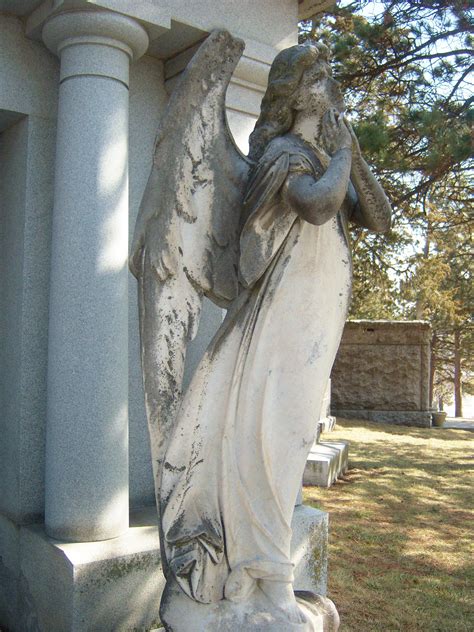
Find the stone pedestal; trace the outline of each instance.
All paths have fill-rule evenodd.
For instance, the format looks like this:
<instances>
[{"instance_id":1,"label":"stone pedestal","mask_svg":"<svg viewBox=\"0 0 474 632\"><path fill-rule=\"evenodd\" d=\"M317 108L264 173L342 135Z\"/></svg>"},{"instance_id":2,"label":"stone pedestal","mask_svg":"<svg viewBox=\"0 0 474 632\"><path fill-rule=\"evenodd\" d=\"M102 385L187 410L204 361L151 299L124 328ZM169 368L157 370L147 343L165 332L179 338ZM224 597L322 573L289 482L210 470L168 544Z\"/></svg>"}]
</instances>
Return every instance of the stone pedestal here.
<instances>
[{"instance_id":1,"label":"stone pedestal","mask_svg":"<svg viewBox=\"0 0 474 632\"><path fill-rule=\"evenodd\" d=\"M241 629L250 632L337 632L339 625L339 616L333 603L327 598L302 591L294 591L301 618L299 621L290 622L279 607L265 598L261 591L254 591L245 601L239 602L223 600L210 605L194 601L184 594L174 581L166 585L164 593L164 606L161 611L167 627L174 632L234 632Z\"/></svg>"},{"instance_id":2,"label":"stone pedestal","mask_svg":"<svg viewBox=\"0 0 474 632\"><path fill-rule=\"evenodd\" d=\"M128 377L127 347L128 170L128 94L129 62L144 53L149 42L145 30L132 19L108 12L77 11L52 17L43 27L43 38L47 46L61 58L53 222L49 341L45 521L48 534L59 539L74 541L102 540L120 535L128 528Z\"/></svg>"},{"instance_id":3,"label":"stone pedestal","mask_svg":"<svg viewBox=\"0 0 474 632\"><path fill-rule=\"evenodd\" d=\"M156 513L154 506L131 515L129 531L120 537L102 542L66 543L49 538L41 525L22 527L17 533L17 546L21 551L20 607L18 613L12 613L12 620L16 622L11 632L131 632L143 632L159 625L159 605L165 582L162 574ZM328 517L326 513L309 507L296 507L293 522L292 558L295 564L295 590L326 594L327 584L327 553ZM0 522L0 541L2 534L2 526Z\"/></svg>"}]
</instances>

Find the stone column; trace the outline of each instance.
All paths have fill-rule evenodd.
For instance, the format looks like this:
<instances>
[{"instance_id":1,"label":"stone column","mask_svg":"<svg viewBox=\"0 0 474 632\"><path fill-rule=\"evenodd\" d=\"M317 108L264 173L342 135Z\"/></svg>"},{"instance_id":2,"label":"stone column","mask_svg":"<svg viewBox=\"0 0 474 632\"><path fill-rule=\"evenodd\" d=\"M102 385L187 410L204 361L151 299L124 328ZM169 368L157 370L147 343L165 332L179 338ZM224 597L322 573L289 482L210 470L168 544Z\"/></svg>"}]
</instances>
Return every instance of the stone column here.
<instances>
[{"instance_id":1,"label":"stone column","mask_svg":"<svg viewBox=\"0 0 474 632\"><path fill-rule=\"evenodd\" d=\"M128 527L128 375L127 288L128 222L128 93L129 63L147 51L148 37L142 26L128 17L105 11L73 11L53 16L43 27L43 39L48 48L61 58L58 112L50 301L45 521L47 534L58 539L70 541L96 541L120 536Z\"/></svg>"}]
</instances>

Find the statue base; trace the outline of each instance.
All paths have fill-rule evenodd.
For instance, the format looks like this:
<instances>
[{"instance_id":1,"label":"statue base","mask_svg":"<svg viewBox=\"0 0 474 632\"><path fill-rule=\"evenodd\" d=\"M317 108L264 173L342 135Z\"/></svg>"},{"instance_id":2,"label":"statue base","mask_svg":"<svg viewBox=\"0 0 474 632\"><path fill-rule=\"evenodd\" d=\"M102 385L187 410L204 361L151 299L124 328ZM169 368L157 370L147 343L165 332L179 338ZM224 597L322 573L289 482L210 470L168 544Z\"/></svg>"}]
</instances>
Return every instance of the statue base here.
<instances>
[{"instance_id":1,"label":"statue base","mask_svg":"<svg viewBox=\"0 0 474 632\"><path fill-rule=\"evenodd\" d=\"M339 617L333 602L320 594L326 592L327 572L327 551L328 515L309 506L297 505L293 516L292 527L293 534L291 550L292 561L295 565L295 594L303 623L291 623L283 611L276 608L260 590L256 591L250 600L240 603L223 600L214 604L201 604L189 598L176 583L168 582L163 593L160 608L160 618L168 632L233 632L240 630L247 632L337 632L339 625Z\"/></svg>"},{"instance_id":2,"label":"statue base","mask_svg":"<svg viewBox=\"0 0 474 632\"><path fill-rule=\"evenodd\" d=\"M301 616L301 623L291 622L285 612L275 607L260 589L256 589L249 599L240 603L224 600L211 604L198 603L187 596L173 579L167 585L163 594L160 610L160 618L168 632L232 632L240 629L249 632L337 632L339 625L339 616L333 602L328 598L305 591L296 591L295 593Z\"/></svg>"},{"instance_id":3,"label":"statue base","mask_svg":"<svg viewBox=\"0 0 474 632\"><path fill-rule=\"evenodd\" d=\"M0 629L6 628L12 632L23 632L34 629L40 632L87 632L94 629L103 632L142 632L159 627L159 605L165 582L161 568L156 509L152 506L132 513L128 532L121 537L101 542L62 543L48 538L41 524L24 526L17 525L0 515L0 549L2 556L0 563ZM328 514L307 506L297 506L295 510L293 521L292 559L295 565L295 587L299 590L325 594L327 581L327 556ZM53 594L54 608L50 606Z\"/></svg>"}]
</instances>

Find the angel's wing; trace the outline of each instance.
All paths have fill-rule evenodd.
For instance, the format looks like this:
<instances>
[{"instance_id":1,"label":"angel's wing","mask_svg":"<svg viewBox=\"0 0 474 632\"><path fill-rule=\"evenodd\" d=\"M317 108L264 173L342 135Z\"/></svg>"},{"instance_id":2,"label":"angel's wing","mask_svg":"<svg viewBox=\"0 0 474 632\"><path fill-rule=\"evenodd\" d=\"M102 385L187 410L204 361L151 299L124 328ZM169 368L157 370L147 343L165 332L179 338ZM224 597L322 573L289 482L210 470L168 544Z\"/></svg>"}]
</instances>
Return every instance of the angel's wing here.
<instances>
[{"instance_id":1,"label":"angel's wing","mask_svg":"<svg viewBox=\"0 0 474 632\"><path fill-rule=\"evenodd\" d=\"M225 305L236 296L237 288L237 275L239 228L242 199L251 162L237 149L228 128L225 113L225 93L232 74L242 54L244 43L221 30L212 32L193 57L171 97L158 130L153 167L140 209L136 225L131 256L131 271L138 279L143 250L148 249L151 264L162 281L177 272L180 267L184 268L191 283L215 302ZM153 220L157 220L157 233L152 228Z\"/></svg>"},{"instance_id":2,"label":"angel's wing","mask_svg":"<svg viewBox=\"0 0 474 632\"><path fill-rule=\"evenodd\" d=\"M233 71L241 56L245 44L225 31L214 31L204 42L193 57L171 97L159 128L152 170L142 201L136 225L130 262L131 271L139 281L139 300L142 365L154 468L158 476L167 438L171 429L180 399L186 347L197 331L203 294L224 306L236 296L237 287L240 218L243 196L251 163L237 150L227 126L225 111L225 93Z\"/></svg>"}]
</instances>

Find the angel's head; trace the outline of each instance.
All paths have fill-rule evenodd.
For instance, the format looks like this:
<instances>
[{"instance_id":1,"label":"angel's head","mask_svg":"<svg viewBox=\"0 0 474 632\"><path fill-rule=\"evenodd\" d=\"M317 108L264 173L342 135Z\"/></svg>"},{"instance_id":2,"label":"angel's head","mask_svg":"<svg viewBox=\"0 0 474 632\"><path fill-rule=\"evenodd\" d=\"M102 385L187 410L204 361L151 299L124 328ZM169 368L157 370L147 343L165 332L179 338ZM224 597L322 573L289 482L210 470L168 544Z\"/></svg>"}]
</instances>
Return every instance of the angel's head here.
<instances>
[{"instance_id":1,"label":"angel's head","mask_svg":"<svg viewBox=\"0 0 474 632\"><path fill-rule=\"evenodd\" d=\"M276 57L270 70L267 90L263 99L259 118L250 137L250 148L249 157L253 160L258 160L271 140L290 131L298 113L316 114L323 115L329 108L345 109L338 83L333 79L329 61L329 50L325 45L318 43L306 43L291 47L280 52Z\"/></svg>"}]
</instances>

